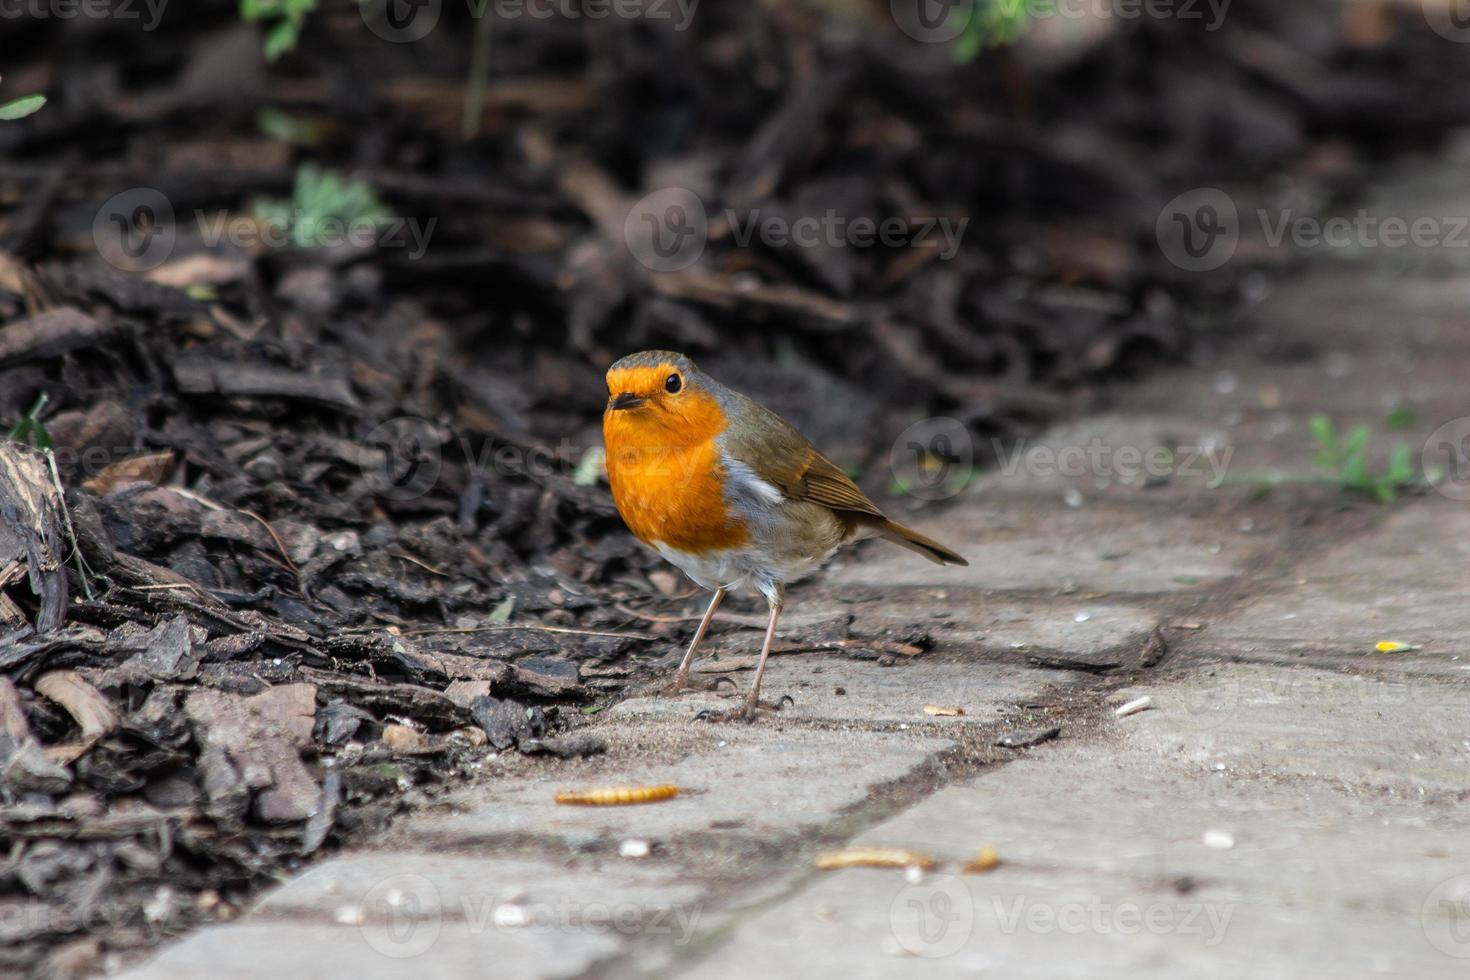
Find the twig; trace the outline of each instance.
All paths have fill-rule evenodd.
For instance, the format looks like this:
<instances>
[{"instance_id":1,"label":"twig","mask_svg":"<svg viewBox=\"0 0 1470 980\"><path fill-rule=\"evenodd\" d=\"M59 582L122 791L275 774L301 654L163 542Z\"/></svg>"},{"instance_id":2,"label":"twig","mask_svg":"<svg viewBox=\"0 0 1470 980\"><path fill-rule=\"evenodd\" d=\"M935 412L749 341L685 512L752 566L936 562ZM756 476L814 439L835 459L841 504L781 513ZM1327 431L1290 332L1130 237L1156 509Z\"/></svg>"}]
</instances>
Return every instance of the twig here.
<instances>
[{"instance_id":1,"label":"twig","mask_svg":"<svg viewBox=\"0 0 1470 980\"><path fill-rule=\"evenodd\" d=\"M447 573L405 552L399 551L390 551L388 556L402 559L420 567L434 575L447 578L450 577Z\"/></svg>"},{"instance_id":2,"label":"twig","mask_svg":"<svg viewBox=\"0 0 1470 980\"><path fill-rule=\"evenodd\" d=\"M89 602L95 600L90 581L91 571L80 550L65 498L53 451L49 448L44 451L53 485L58 497L58 501L65 529L71 544L70 560L74 560L84 594Z\"/></svg>"},{"instance_id":3,"label":"twig","mask_svg":"<svg viewBox=\"0 0 1470 980\"><path fill-rule=\"evenodd\" d=\"M404 635L427 635L464 634L481 632L532 631L570 635L604 637L635 640L647 642L657 642L660 638L642 634L587 630L535 624L498 624L475 627L435 628L402 631Z\"/></svg>"},{"instance_id":4,"label":"twig","mask_svg":"<svg viewBox=\"0 0 1470 980\"><path fill-rule=\"evenodd\" d=\"M475 14L475 28L472 42L471 59L467 81L461 126L462 138L469 140L478 136L483 117L486 91L489 76L492 33L494 20L490 0L479 0Z\"/></svg>"},{"instance_id":5,"label":"twig","mask_svg":"<svg viewBox=\"0 0 1470 980\"><path fill-rule=\"evenodd\" d=\"M289 569L295 574L299 574L299 570L289 555L282 540L269 522L259 514L249 510L229 507L182 487L170 487L174 493L195 501L207 509L223 512L233 510L258 522L265 528Z\"/></svg>"},{"instance_id":6,"label":"twig","mask_svg":"<svg viewBox=\"0 0 1470 980\"><path fill-rule=\"evenodd\" d=\"M615 604L614 609L622 613L645 621L663 624L673 624L702 621L702 614L664 616L640 612L623 604ZM768 626L768 617L761 615L747 615L736 613L717 613L712 622L724 623L763 630ZM782 622L792 626L809 626L838 619L843 614L839 613L831 615L814 614L807 616L796 616L786 617Z\"/></svg>"},{"instance_id":7,"label":"twig","mask_svg":"<svg viewBox=\"0 0 1470 980\"><path fill-rule=\"evenodd\" d=\"M265 529L272 539L286 564L294 574L299 574L299 569L290 557L282 540L269 522L261 516L250 510L240 509L239 512L259 522Z\"/></svg>"}]
</instances>

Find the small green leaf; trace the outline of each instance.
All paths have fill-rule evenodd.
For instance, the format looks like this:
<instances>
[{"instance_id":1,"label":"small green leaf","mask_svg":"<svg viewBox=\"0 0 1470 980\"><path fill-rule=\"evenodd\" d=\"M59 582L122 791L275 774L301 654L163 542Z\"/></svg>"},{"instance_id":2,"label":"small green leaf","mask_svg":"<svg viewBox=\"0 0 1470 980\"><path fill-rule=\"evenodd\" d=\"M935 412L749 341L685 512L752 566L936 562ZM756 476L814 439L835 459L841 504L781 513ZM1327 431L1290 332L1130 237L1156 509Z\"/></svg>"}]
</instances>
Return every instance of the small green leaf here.
<instances>
[{"instance_id":1,"label":"small green leaf","mask_svg":"<svg viewBox=\"0 0 1470 980\"><path fill-rule=\"evenodd\" d=\"M12 121L24 118L40 110L45 104L47 100L46 96L38 94L17 98L12 101L0 104L0 121Z\"/></svg>"},{"instance_id":2,"label":"small green leaf","mask_svg":"<svg viewBox=\"0 0 1470 980\"><path fill-rule=\"evenodd\" d=\"M8 439L42 449L49 449L53 447L53 441L45 427L39 420L39 416L49 401L48 395L42 391L30 411L6 433Z\"/></svg>"},{"instance_id":3,"label":"small green leaf","mask_svg":"<svg viewBox=\"0 0 1470 980\"><path fill-rule=\"evenodd\" d=\"M1337 438L1335 428L1329 417L1320 413L1312 416L1309 423L1311 432L1314 438L1323 449L1332 452L1337 452Z\"/></svg>"},{"instance_id":4,"label":"small green leaf","mask_svg":"<svg viewBox=\"0 0 1470 980\"><path fill-rule=\"evenodd\" d=\"M1394 430L1400 430L1412 428L1418 422L1418 413L1413 407L1406 405L1399 405L1389 412L1385 420L1387 427Z\"/></svg>"},{"instance_id":5,"label":"small green leaf","mask_svg":"<svg viewBox=\"0 0 1470 980\"><path fill-rule=\"evenodd\" d=\"M1344 451L1350 457L1363 455L1371 438L1371 431L1367 425L1358 425L1351 430L1345 444Z\"/></svg>"},{"instance_id":6,"label":"small green leaf","mask_svg":"<svg viewBox=\"0 0 1470 980\"><path fill-rule=\"evenodd\" d=\"M605 470L605 450L601 447L592 447L584 454L575 471L572 478L574 484L583 487L593 486L598 482Z\"/></svg>"},{"instance_id":7,"label":"small green leaf","mask_svg":"<svg viewBox=\"0 0 1470 980\"><path fill-rule=\"evenodd\" d=\"M494 609L490 614L489 619L492 622L507 622L510 618L513 612L515 605L515 596L506 596Z\"/></svg>"},{"instance_id":8,"label":"small green leaf","mask_svg":"<svg viewBox=\"0 0 1470 980\"><path fill-rule=\"evenodd\" d=\"M286 19L276 24L267 34L264 44L264 53L267 61L273 62L296 47L299 39L300 25Z\"/></svg>"},{"instance_id":9,"label":"small green leaf","mask_svg":"<svg viewBox=\"0 0 1470 980\"><path fill-rule=\"evenodd\" d=\"M1386 477L1397 486L1412 482L1416 476L1413 464L1413 451L1411 446L1405 443L1398 443L1390 455Z\"/></svg>"}]
</instances>

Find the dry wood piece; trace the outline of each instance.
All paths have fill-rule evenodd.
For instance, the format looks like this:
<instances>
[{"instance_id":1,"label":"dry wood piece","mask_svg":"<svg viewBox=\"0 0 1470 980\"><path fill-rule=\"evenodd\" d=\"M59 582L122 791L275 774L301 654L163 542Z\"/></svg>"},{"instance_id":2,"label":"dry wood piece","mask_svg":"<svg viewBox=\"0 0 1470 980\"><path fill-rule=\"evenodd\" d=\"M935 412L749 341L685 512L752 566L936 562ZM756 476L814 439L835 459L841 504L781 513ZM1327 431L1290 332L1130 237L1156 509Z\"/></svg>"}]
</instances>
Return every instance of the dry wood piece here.
<instances>
[{"instance_id":1,"label":"dry wood piece","mask_svg":"<svg viewBox=\"0 0 1470 980\"><path fill-rule=\"evenodd\" d=\"M68 590L63 560L67 553L64 529L64 506L54 484L44 455L19 443L0 440L0 576L9 581L15 576L14 563L19 562L25 567L31 595L41 598L34 625L43 632L60 628L65 618ZM3 605L4 610L12 610L27 602L21 595L11 594L12 605Z\"/></svg>"},{"instance_id":2,"label":"dry wood piece","mask_svg":"<svg viewBox=\"0 0 1470 980\"><path fill-rule=\"evenodd\" d=\"M598 788L580 791L558 792L555 797L556 803L565 805L611 806L630 805L669 801L680 793L679 787L669 784L647 786Z\"/></svg>"},{"instance_id":3,"label":"dry wood piece","mask_svg":"<svg viewBox=\"0 0 1470 980\"><path fill-rule=\"evenodd\" d=\"M120 484L139 481L160 484L165 480L173 468L175 457L174 452L166 451L121 460L107 466L95 476L82 484L86 489L99 496L104 495Z\"/></svg>"},{"instance_id":4,"label":"dry wood piece","mask_svg":"<svg viewBox=\"0 0 1470 980\"><path fill-rule=\"evenodd\" d=\"M92 345L112 333L115 326L96 319L73 307L64 307L13 322L0 329L0 367L32 360L51 358Z\"/></svg>"},{"instance_id":5,"label":"dry wood piece","mask_svg":"<svg viewBox=\"0 0 1470 980\"><path fill-rule=\"evenodd\" d=\"M297 745L310 739L314 720L306 713L309 704L314 714L315 687L303 685L284 685L245 699L210 690L195 690L185 700L185 712L204 748L200 761L208 803L207 812L228 824L242 819L254 793L254 810L259 819L269 824L305 820L316 812L321 802L321 791L299 757Z\"/></svg>"},{"instance_id":6,"label":"dry wood piece","mask_svg":"<svg viewBox=\"0 0 1470 980\"><path fill-rule=\"evenodd\" d=\"M852 847L819 855L813 865L819 870L832 870L862 867L904 869L912 867L927 871L937 867L934 859L923 853L901 848Z\"/></svg>"},{"instance_id":7,"label":"dry wood piece","mask_svg":"<svg viewBox=\"0 0 1470 980\"><path fill-rule=\"evenodd\" d=\"M17 746L30 736L30 727L19 694L14 685L7 677L0 675L0 763L6 757L9 747Z\"/></svg>"},{"instance_id":8,"label":"dry wood piece","mask_svg":"<svg viewBox=\"0 0 1470 980\"><path fill-rule=\"evenodd\" d=\"M926 715L948 717L963 716L965 713L963 708L928 704L923 707L923 711Z\"/></svg>"},{"instance_id":9,"label":"dry wood piece","mask_svg":"<svg viewBox=\"0 0 1470 980\"><path fill-rule=\"evenodd\" d=\"M384 725L381 737L383 743L396 751L413 751L422 747L424 743L423 735L411 727L398 724Z\"/></svg>"},{"instance_id":10,"label":"dry wood piece","mask_svg":"<svg viewBox=\"0 0 1470 980\"><path fill-rule=\"evenodd\" d=\"M172 365L175 381L181 391L190 394L209 394L231 397L281 398L314 402L351 411L359 410L361 406L345 377L311 375L286 368L263 364L244 364L200 358L180 359Z\"/></svg>"},{"instance_id":11,"label":"dry wood piece","mask_svg":"<svg viewBox=\"0 0 1470 980\"><path fill-rule=\"evenodd\" d=\"M37 692L62 706L80 727L84 739L91 740L101 738L115 730L120 722L119 714L108 699L82 676L73 671L60 670L47 673L36 680L34 687Z\"/></svg>"}]
</instances>

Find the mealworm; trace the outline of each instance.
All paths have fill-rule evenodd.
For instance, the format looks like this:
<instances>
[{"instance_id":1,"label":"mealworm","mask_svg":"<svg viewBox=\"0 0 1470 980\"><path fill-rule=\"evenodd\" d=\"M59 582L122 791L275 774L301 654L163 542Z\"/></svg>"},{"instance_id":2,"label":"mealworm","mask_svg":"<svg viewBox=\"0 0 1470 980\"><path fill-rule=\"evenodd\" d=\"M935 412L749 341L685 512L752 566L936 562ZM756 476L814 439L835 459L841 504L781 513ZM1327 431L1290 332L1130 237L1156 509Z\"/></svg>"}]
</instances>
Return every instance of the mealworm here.
<instances>
[{"instance_id":1,"label":"mealworm","mask_svg":"<svg viewBox=\"0 0 1470 980\"><path fill-rule=\"evenodd\" d=\"M831 870L856 867L899 868L917 867L923 870L932 870L937 863L925 854L901 848L885 848L855 847L822 854L815 860L815 867L820 870Z\"/></svg>"},{"instance_id":2,"label":"mealworm","mask_svg":"<svg viewBox=\"0 0 1470 980\"><path fill-rule=\"evenodd\" d=\"M678 795L680 791L676 785L660 785L633 787L611 787L569 792L558 792L555 797L555 802L564 805L610 806L640 804L666 801Z\"/></svg>"}]
</instances>

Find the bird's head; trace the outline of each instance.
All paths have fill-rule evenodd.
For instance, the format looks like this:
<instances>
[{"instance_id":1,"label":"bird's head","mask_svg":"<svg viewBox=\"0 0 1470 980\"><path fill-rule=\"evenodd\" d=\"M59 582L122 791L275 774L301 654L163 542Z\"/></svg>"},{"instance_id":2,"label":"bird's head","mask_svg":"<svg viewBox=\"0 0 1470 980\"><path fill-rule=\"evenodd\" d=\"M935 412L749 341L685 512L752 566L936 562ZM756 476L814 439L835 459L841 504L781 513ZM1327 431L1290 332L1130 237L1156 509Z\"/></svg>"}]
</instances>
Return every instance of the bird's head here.
<instances>
[{"instance_id":1,"label":"bird's head","mask_svg":"<svg viewBox=\"0 0 1470 980\"><path fill-rule=\"evenodd\" d=\"M645 351L623 357L611 366L606 375L609 397L604 416L604 430L656 433L678 442L711 437L724 427L724 415L710 391L708 381L691 359L679 353L667 351Z\"/></svg>"}]
</instances>

